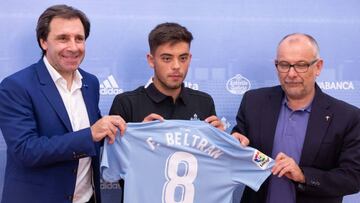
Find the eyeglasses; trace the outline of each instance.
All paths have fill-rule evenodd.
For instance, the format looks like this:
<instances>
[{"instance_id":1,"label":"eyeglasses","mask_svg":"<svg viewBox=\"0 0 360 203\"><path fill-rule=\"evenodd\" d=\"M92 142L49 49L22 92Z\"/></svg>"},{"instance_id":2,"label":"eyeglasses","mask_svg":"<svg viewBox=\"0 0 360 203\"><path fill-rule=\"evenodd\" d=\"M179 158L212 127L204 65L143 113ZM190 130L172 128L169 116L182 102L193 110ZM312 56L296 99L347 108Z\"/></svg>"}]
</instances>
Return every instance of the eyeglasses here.
<instances>
[{"instance_id":1,"label":"eyeglasses","mask_svg":"<svg viewBox=\"0 0 360 203\"><path fill-rule=\"evenodd\" d=\"M276 60L275 63L275 65L278 71L282 73L287 73L289 72L291 67L293 67L296 72L299 73L303 73L307 72L310 66L314 64L319 60L317 59L314 60L309 63L307 62L299 62L294 64L290 64L289 62L284 61L280 61L280 62Z\"/></svg>"}]
</instances>

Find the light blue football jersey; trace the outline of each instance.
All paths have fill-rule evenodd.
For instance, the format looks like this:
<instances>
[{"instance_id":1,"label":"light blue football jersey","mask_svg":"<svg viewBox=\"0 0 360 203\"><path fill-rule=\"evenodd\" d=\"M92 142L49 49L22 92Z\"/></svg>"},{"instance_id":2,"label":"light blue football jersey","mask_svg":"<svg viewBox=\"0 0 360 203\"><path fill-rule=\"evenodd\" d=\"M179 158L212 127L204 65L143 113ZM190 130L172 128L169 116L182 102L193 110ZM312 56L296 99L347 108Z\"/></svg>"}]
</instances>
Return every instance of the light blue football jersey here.
<instances>
[{"instance_id":1,"label":"light blue football jersey","mask_svg":"<svg viewBox=\"0 0 360 203\"><path fill-rule=\"evenodd\" d=\"M114 144L105 143L101 164L102 176L105 181L114 182L120 179L125 179L124 202L129 203L215 203L232 202L233 192L239 184L245 184L256 191L269 175L274 161L269 157L254 148L241 146L237 140L230 135L217 129L203 121L175 120L166 120L162 122L157 121L142 123L128 123L126 131L124 136L117 136Z\"/></svg>"}]
</instances>

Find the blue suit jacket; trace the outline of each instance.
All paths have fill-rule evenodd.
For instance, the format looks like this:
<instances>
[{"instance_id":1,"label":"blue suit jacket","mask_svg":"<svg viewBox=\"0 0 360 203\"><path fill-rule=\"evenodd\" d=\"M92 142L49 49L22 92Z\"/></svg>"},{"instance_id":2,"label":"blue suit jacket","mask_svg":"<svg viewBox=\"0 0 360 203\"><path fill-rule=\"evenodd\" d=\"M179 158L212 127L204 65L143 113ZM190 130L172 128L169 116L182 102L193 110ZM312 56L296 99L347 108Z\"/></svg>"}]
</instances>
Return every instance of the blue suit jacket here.
<instances>
[{"instance_id":1,"label":"blue suit jacket","mask_svg":"<svg viewBox=\"0 0 360 203\"><path fill-rule=\"evenodd\" d=\"M33 202L45 203L71 202L75 186L79 158L92 157L93 179L96 188L95 192L97 201L100 202L99 156L100 144L92 142L91 130L88 128L73 132L70 121L60 95L51 77L42 60L4 79L0 85L0 125L7 147L7 161L2 202L6 203ZM95 123L101 116L98 106L99 96L99 83L96 77L79 69L82 76L83 87L81 89L91 125Z\"/></svg>"},{"instance_id":2,"label":"blue suit jacket","mask_svg":"<svg viewBox=\"0 0 360 203\"><path fill-rule=\"evenodd\" d=\"M299 165L305 174L306 182L305 186L294 183L297 189L296 200L297 203L341 203L344 195L358 192L360 188L360 115L359 109L344 102L336 99L322 92L316 84L316 92L312 105ZM275 87L265 88L248 91L243 97L237 116L237 125L233 130L241 133L247 136L250 141L250 146L254 147L267 154L272 154L273 142L279 114L284 93L279 85ZM267 189L268 183L265 183L257 193L248 188L245 189L241 202L258 203L262 203L266 201Z\"/></svg>"}]
</instances>

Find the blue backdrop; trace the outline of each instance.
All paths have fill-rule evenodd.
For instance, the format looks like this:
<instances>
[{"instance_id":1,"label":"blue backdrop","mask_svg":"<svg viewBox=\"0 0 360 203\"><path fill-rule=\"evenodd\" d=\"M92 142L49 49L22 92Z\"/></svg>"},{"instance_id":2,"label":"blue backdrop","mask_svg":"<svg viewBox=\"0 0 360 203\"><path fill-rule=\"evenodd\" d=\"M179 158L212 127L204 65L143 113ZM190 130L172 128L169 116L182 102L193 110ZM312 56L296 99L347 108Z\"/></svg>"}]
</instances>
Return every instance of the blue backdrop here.
<instances>
[{"instance_id":1,"label":"blue backdrop","mask_svg":"<svg viewBox=\"0 0 360 203\"><path fill-rule=\"evenodd\" d=\"M212 95L215 101L218 114L231 130L235 122L235 116L243 93L249 89L278 84L273 62L278 41L287 34L295 32L304 32L313 35L318 41L325 64L324 70L318 80L321 88L331 95L360 107L360 0L320 0L316 1L308 0L297 1L291 0L272 0L268 1L254 0L210 0L206 1L176 0L171 1L159 0L148 1L144 0L104 0L100 1L90 0L37 1L17 0L1 0L0 5L0 80L12 73L40 59L41 53L36 41L35 27L39 15L48 7L54 4L65 3L84 11L90 19L92 24L90 36L87 42L87 52L82 68L98 76L101 84L101 96L100 107L104 115L108 113L110 106L115 95L135 88L146 83L152 74L152 69L147 65L145 56L148 51L147 36L150 30L156 25L163 22L177 22L187 27L193 34L195 38L191 47L193 58L186 81L187 86L207 92ZM104 202L115 202L120 196L118 184L102 182ZM6 146L0 132L0 197L3 186ZM360 193L345 197L344 203L360 202Z\"/></svg>"}]
</instances>

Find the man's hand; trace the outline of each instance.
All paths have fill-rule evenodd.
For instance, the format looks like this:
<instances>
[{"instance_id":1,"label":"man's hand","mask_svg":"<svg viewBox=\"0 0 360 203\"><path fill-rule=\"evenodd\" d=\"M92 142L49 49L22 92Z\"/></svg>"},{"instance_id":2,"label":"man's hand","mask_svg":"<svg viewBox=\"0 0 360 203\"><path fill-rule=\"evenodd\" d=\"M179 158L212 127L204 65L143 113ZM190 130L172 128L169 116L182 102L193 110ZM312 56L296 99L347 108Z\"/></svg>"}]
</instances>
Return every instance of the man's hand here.
<instances>
[{"instance_id":1,"label":"man's hand","mask_svg":"<svg viewBox=\"0 0 360 203\"><path fill-rule=\"evenodd\" d=\"M222 131L226 130L225 129L224 124L222 122L217 116L213 115L205 119L205 123L206 122L219 129Z\"/></svg>"},{"instance_id":2,"label":"man's hand","mask_svg":"<svg viewBox=\"0 0 360 203\"><path fill-rule=\"evenodd\" d=\"M232 136L236 138L243 146L248 146L250 142L248 138L242 134L237 132L233 132L235 133L232 133Z\"/></svg>"},{"instance_id":3,"label":"man's hand","mask_svg":"<svg viewBox=\"0 0 360 203\"><path fill-rule=\"evenodd\" d=\"M303 183L305 183L305 177L303 173L300 168L295 161L295 160L285 154L281 152L276 156L275 160L275 164L272 170L273 175L278 175L276 176L281 177L285 175L287 178L296 182Z\"/></svg>"},{"instance_id":4,"label":"man's hand","mask_svg":"<svg viewBox=\"0 0 360 203\"><path fill-rule=\"evenodd\" d=\"M164 119L163 117L157 114L153 113L150 114L144 118L142 122L147 122L156 120L163 121Z\"/></svg>"},{"instance_id":5,"label":"man's hand","mask_svg":"<svg viewBox=\"0 0 360 203\"><path fill-rule=\"evenodd\" d=\"M126 127L126 124L124 120L119 116L112 115L114 116L105 116L97 121L95 124L91 126L91 130L93 141L98 142L107 136L109 137L109 143L112 144L114 143L116 134L118 129L120 129L121 136L122 135L123 135L125 131Z\"/></svg>"}]
</instances>

